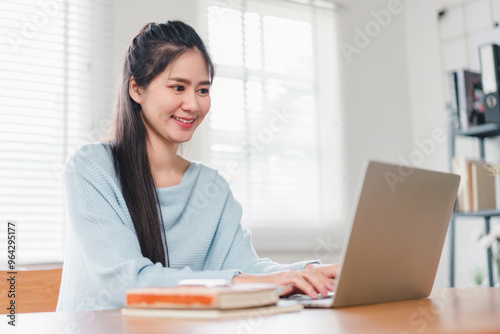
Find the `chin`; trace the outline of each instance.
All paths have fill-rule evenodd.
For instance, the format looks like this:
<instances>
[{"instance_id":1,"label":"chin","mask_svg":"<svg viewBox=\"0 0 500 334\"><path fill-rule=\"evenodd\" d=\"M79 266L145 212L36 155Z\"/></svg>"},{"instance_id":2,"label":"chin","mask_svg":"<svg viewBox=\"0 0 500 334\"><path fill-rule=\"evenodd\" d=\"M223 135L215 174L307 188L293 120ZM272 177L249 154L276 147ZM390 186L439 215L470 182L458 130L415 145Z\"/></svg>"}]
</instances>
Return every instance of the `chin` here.
<instances>
[{"instance_id":1,"label":"chin","mask_svg":"<svg viewBox=\"0 0 500 334\"><path fill-rule=\"evenodd\" d=\"M188 136L180 136L176 138L172 138L175 143L180 144L186 143L190 141L192 139L192 135Z\"/></svg>"}]
</instances>

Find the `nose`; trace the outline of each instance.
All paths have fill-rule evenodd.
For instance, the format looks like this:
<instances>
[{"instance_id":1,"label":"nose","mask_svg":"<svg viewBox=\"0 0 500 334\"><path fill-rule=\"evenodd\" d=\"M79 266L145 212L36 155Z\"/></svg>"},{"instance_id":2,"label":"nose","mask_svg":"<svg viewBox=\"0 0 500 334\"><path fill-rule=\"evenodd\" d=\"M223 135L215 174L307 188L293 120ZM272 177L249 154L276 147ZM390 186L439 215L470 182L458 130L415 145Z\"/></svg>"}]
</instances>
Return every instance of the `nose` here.
<instances>
[{"instance_id":1,"label":"nose","mask_svg":"<svg viewBox=\"0 0 500 334\"><path fill-rule=\"evenodd\" d=\"M183 95L183 99L181 107L183 110L188 111L194 112L199 111L199 107L198 98L196 94L197 93L193 91L191 92L187 92Z\"/></svg>"}]
</instances>

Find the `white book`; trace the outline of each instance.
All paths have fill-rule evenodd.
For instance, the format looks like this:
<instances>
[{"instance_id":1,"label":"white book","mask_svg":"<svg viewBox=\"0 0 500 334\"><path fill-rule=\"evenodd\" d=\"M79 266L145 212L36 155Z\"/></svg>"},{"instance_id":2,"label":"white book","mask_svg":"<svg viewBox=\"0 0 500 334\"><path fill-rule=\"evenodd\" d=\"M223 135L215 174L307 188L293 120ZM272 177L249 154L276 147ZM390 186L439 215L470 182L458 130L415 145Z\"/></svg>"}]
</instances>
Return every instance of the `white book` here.
<instances>
[{"instance_id":1,"label":"white book","mask_svg":"<svg viewBox=\"0 0 500 334\"><path fill-rule=\"evenodd\" d=\"M472 195L472 200L473 204L472 211L491 210L496 208L495 185L495 177L491 175L489 171L484 167L485 163L482 161L473 161L471 164Z\"/></svg>"},{"instance_id":2,"label":"white book","mask_svg":"<svg viewBox=\"0 0 500 334\"><path fill-rule=\"evenodd\" d=\"M302 310L303 306L298 302L290 300L280 300L274 305L261 307L238 309L227 309L223 310L219 309L164 309L142 308L137 308L125 307L121 309L122 316L129 317L163 318L182 319L198 319L202 320L215 319L253 318L257 317L266 316L282 313L296 312Z\"/></svg>"}]
</instances>

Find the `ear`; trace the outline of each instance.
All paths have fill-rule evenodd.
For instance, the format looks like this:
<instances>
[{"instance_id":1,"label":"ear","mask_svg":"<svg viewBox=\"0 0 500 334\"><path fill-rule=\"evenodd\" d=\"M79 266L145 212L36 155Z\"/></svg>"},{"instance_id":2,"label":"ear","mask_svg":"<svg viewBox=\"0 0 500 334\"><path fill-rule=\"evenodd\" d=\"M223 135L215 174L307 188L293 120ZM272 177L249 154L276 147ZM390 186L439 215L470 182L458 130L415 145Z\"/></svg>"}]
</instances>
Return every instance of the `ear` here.
<instances>
[{"instance_id":1,"label":"ear","mask_svg":"<svg viewBox=\"0 0 500 334\"><path fill-rule=\"evenodd\" d=\"M134 77L132 75L129 81L129 94L130 96L136 103L141 104L142 102L142 98L143 92L142 90L135 81Z\"/></svg>"}]
</instances>

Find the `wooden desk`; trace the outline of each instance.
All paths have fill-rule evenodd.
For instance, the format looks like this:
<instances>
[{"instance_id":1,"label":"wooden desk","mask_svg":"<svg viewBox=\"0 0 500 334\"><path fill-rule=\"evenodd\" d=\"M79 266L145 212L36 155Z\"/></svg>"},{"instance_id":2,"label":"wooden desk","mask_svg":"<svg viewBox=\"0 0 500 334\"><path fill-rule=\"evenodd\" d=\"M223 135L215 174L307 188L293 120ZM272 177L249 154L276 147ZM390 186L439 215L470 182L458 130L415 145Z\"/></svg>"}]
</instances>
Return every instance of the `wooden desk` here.
<instances>
[{"instance_id":1,"label":"wooden desk","mask_svg":"<svg viewBox=\"0 0 500 334\"><path fill-rule=\"evenodd\" d=\"M59 293L62 271L62 263L56 263L53 264L20 265L16 267L14 275L10 274L12 271L5 267L0 266L0 319L3 319L9 312L8 308L10 304L11 299L9 295L11 281L8 279L14 276L15 292L16 312L20 313L37 312L48 312L55 311Z\"/></svg>"},{"instance_id":2,"label":"wooden desk","mask_svg":"<svg viewBox=\"0 0 500 334\"><path fill-rule=\"evenodd\" d=\"M271 334L282 333L366 333L375 334L454 333L500 333L500 288L451 288L433 291L431 298L337 309L306 309L300 312L257 318L245 318L228 321L185 321L165 319L122 318L119 310L57 313L52 312L42 313L17 314L17 328L6 331L6 320L3 316L0 320L0 333L49 333L53 334L72 333L145 333L149 334L160 333L232 334L243 333L254 334L267 333Z\"/></svg>"}]
</instances>

